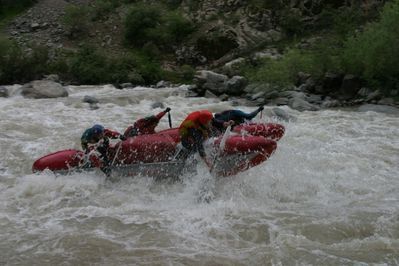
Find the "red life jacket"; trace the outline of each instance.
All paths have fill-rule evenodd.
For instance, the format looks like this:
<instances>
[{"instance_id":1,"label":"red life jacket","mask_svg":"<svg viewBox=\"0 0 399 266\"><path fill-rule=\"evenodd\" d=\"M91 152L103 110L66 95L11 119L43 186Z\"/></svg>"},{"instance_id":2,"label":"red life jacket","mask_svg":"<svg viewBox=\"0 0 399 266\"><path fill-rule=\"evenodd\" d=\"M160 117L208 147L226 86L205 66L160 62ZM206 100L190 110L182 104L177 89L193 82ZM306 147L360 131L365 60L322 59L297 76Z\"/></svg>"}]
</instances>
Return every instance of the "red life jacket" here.
<instances>
[{"instance_id":1,"label":"red life jacket","mask_svg":"<svg viewBox=\"0 0 399 266\"><path fill-rule=\"evenodd\" d=\"M154 134L155 132L155 128L158 124L160 120L160 119L167 113L163 111L155 115L150 116L143 118L142 118L136 121L133 126L130 126L125 130L124 135L126 137L130 137L138 135Z\"/></svg>"},{"instance_id":2,"label":"red life jacket","mask_svg":"<svg viewBox=\"0 0 399 266\"><path fill-rule=\"evenodd\" d=\"M211 112L207 110L203 110L199 111L196 111L189 114L186 118L181 124L179 128L179 133L182 138L190 137L189 136L190 129L199 130L204 137L204 139L208 138L209 133L210 129L208 124L213 118L213 116Z\"/></svg>"}]
</instances>

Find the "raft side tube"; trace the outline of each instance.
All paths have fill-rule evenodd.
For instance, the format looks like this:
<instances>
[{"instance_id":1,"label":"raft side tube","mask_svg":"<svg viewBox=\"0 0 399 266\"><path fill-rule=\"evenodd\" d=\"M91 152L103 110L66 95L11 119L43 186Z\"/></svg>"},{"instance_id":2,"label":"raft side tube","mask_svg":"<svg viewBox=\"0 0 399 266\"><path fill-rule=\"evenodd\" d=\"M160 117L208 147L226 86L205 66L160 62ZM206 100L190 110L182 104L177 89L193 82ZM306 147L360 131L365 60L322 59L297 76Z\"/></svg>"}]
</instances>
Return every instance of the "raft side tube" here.
<instances>
[{"instance_id":1,"label":"raft side tube","mask_svg":"<svg viewBox=\"0 0 399 266\"><path fill-rule=\"evenodd\" d=\"M49 154L38 159L33 163L32 170L34 172L42 171L48 169L54 171L63 170L67 170L76 167L78 167L80 162L84 155L83 151L72 149L67 149L69 150L64 150Z\"/></svg>"}]
</instances>

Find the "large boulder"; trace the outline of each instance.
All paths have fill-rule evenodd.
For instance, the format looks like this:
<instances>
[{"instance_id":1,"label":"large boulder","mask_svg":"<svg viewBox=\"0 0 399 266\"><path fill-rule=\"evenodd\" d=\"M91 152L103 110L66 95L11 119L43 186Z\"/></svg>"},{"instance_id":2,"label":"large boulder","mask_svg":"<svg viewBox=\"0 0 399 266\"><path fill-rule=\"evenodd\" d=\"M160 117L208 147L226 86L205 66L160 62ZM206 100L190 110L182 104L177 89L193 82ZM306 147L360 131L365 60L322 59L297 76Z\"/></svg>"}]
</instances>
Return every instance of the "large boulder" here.
<instances>
[{"instance_id":1,"label":"large boulder","mask_svg":"<svg viewBox=\"0 0 399 266\"><path fill-rule=\"evenodd\" d=\"M21 93L24 97L29 98L39 99L42 98L49 98L68 97L68 93L66 89L60 84L53 81L47 80L36 80L24 85L21 89Z\"/></svg>"},{"instance_id":2,"label":"large boulder","mask_svg":"<svg viewBox=\"0 0 399 266\"><path fill-rule=\"evenodd\" d=\"M289 103L289 106L294 109L300 111L317 111L321 109L317 106L312 104L301 98L292 98Z\"/></svg>"},{"instance_id":3,"label":"large boulder","mask_svg":"<svg viewBox=\"0 0 399 266\"><path fill-rule=\"evenodd\" d=\"M356 96L361 87L361 83L359 78L351 74L347 74L343 78L340 90L340 98L344 100L350 99Z\"/></svg>"},{"instance_id":4,"label":"large boulder","mask_svg":"<svg viewBox=\"0 0 399 266\"><path fill-rule=\"evenodd\" d=\"M228 79L229 78L225 75L219 74L214 72L205 70L200 70L202 71L197 71L196 76L195 74L194 80L197 86L197 87L196 91L202 94L207 90L208 90L218 95L225 93L227 87L226 83Z\"/></svg>"},{"instance_id":5,"label":"large boulder","mask_svg":"<svg viewBox=\"0 0 399 266\"><path fill-rule=\"evenodd\" d=\"M231 95L240 95L244 93L244 89L247 85L248 83L247 79L241 76L233 76L232 78L227 81L226 82L226 89L228 90L225 92Z\"/></svg>"},{"instance_id":6,"label":"large boulder","mask_svg":"<svg viewBox=\"0 0 399 266\"><path fill-rule=\"evenodd\" d=\"M322 86L318 87L317 88L316 92L322 94L328 94L332 93L336 91L341 87L342 81L342 75L336 73L328 72L324 75L322 82Z\"/></svg>"}]
</instances>

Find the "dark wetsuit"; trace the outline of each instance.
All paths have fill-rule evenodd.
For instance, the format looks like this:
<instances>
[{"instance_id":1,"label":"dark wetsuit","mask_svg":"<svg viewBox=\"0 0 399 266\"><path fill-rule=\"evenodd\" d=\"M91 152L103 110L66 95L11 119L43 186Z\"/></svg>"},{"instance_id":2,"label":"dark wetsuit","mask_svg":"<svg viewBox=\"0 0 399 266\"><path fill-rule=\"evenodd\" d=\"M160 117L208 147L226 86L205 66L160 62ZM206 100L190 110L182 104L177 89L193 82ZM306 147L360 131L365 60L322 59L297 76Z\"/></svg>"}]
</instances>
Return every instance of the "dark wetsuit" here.
<instances>
[{"instance_id":1,"label":"dark wetsuit","mask_svg":"<svg viewBox=\"0 0 399 266\"><path fill-rule=\"evenodd\" d=\"M227 110L220 113L215 114L215 118L218 120L225 122L232 120L234 121L234 125L238 125L243 123L247 120L252 120L259 112L263 110L263 107L261 107L250 113L246 113L240 110ZM213 127L217 129L217 132L213 132L214 134L219 135L222 131L223 133L223 127L224 126L219 123L217 124L213 124Z\"/></svg>"}]
</instances>

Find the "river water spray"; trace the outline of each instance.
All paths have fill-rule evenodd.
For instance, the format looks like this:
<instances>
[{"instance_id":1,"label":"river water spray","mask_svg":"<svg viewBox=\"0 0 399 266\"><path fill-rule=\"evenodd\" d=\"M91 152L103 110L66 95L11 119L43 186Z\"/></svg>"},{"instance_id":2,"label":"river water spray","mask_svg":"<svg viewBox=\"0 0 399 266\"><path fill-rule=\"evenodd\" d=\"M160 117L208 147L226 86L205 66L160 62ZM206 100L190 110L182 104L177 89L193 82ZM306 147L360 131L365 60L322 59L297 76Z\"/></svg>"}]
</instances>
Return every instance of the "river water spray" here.
<instances>
[{"instance_id":1,"label":"river water spray","mask_svg":"<svg viewBox=\"0 0 399 266\"><path fill-rule=\"evenodd\" d=\"M267 162L235 176L216 180L214 200L209 203L198 203L196 199L202 181L210 176L204 165L197 165L197 174L184 176L180 182L157 181L150 177L125 178L113 183L107 182L101 172L77 173L66 176L56 176L50 171L32 175L31 167L34 160L49 153L70 148L80 148L80 136L85 129L97 123L122 132L138 118L161 111L163 108L151 109L152 103L159 102L170 107L174 126L178 125L190 111L208 109L215 112L231 108L233 103L203 98L185 98L185 87L160 89L138 88L131 90L116 90L106 86L70 86L70 97L59 99L25 99L17 95L17 86L10 89L15 92L10 98L0 98L0 265L7 265L193 265L399 265L399 117L372 112L329 110L314 112L298 112L285 107L280 107L296 118L295 122L278 121L286 127L286 134L278 143L277 151ZM82 100L86 94L100 99L99 109L93 111ZM163 118L157 129L169 128L167 118ZM254 107L237 106L244 111L253 111ZM263 115L262 122L276 121Z\"/></svg>"}]
</instances>

